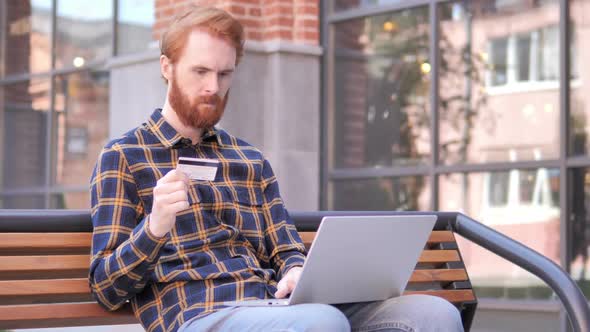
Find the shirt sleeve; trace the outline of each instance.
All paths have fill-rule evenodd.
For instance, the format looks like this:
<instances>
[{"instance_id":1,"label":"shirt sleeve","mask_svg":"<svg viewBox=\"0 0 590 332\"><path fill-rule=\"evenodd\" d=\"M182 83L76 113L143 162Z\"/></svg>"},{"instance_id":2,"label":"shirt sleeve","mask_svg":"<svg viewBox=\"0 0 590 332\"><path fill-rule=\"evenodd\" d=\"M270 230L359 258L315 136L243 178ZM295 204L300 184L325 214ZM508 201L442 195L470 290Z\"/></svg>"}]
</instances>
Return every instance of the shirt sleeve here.
<instances>
[{"instance_id":1,"label":"shirt sleeve","mask_svg":"<svg viewBox=\"0 0 590 332\"><path fill-rule=\"evenodd\" d=\"M285 207L282 199L280 195L278 183L268 160L264 160L262 175L262 183L264 198L264 206L266 221L265 239L273 269L277 272L279 281L285 273L291 268L295 266L302 266L305 259L305 247L297 232L296 228Z\"/></svg>"},{"instance_id":2,"label":"shirt sleeve","mask_svg":"<svg viewBox=\"0 0 590 332\"><path fill-rule=\"evenodd\" d=\"M149 272L155 268L162 248L167 241L169 237L157 238L148 231L149 216L145 216L144 209L138 194L138 190L123 153L115 147L106 148L102 151L91 178L91 214L93 226L91 263L89 273L89 280L91 291L98 302L109 310L115 310L123 305L126 301L144 288L148 280Z\"/></svg>"}]
</instances>

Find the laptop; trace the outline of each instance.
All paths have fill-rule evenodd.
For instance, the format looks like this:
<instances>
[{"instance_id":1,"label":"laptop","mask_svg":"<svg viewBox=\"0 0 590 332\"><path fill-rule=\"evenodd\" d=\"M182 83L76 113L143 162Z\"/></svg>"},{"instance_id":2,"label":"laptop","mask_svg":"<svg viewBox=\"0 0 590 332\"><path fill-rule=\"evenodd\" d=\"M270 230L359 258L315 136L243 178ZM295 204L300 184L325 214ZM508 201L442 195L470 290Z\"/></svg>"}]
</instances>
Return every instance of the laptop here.
<instances>
[{"instance_id":1,"label":"laptop","mask_svg":"<svg viewBox=\"0 0 590 332\"><path fill-rule=\"evenodd\" d=\"M289 297L284 299L275 299L232 301L223 303L229 306L279 306L309 303L337 304L383 300L401 295L405 288L437 219L437 215L405 215L403 216L328 216L323 218L304 264L299 281Z\"/></svg>"}]
</instances>

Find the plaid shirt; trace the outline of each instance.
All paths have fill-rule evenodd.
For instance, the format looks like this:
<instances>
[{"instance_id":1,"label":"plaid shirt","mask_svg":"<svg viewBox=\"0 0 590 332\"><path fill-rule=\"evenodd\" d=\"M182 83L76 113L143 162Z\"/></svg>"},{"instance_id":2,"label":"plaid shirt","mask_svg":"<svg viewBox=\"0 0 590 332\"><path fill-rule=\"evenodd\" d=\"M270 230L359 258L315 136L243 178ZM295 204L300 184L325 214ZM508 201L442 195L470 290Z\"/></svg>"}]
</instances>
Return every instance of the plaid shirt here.
<instances>
[{"instance_id":1,"label":"plaid shirt","mask_svg":"<svg viewBox=\"0 0 590 332\"><path fill-rule=\"evenodd\" d=\"M91 179L91 195L93 231L91 265L89 275L90 285L94 296L106 309L115 310L130 300L134 312L147 331L175 331L188 319L209 314L223 307L222 301L269 298L276 292L276 283L289 268L303 265L305 249L279 195L278 183L268 162L259 150L219 129L211 129L203 135L201 144L187 145L178 132L164 120L160 110L155 110L146 124L109 143L101 153ZM214 181L192 181L188 192L190 208L178 213L175 226L168 235L160 239L149 233L148 223L153 201L153 190L158 179L176 167L179 156L219 159L220 165Z\"/></svg>"}]
</instances>

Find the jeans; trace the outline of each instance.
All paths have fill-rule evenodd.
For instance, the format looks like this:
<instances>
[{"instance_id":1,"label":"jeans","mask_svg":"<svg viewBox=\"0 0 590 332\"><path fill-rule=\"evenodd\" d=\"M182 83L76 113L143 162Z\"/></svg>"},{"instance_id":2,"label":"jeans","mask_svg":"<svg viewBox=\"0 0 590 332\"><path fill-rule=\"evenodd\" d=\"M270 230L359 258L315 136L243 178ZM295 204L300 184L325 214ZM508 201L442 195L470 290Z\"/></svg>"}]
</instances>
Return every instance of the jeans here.
<instances>
[{"instance_id":1,"label":"jeans","mask_svg":"<svg viewBox=\"0 0 590 332\"><path fill-rule=\"evenodd\" d=\"M298 331L383 331L424 332L428 331L447 332L463 331L461 319L459 312L453 305L441 298L424 295L410 295L393 298L383 301L333 305L319 304L303 304L279 307L234 307L226 308L201 318L187 321L180 327L179 332L215 331Z\"/></svg>"}]
</instances>

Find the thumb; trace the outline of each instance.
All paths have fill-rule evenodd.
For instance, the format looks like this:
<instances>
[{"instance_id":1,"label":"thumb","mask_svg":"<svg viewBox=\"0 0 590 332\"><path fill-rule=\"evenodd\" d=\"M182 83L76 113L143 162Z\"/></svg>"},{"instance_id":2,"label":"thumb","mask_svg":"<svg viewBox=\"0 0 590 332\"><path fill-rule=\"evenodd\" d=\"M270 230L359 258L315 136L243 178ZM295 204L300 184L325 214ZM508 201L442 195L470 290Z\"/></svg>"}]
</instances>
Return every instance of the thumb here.
<instances>
[{"instance_id":1,"label":"thumb","mask_svg":"<svg viewBox=\"0 0 590 332\"><path fill-rule=\"evenodd\" d=\"M277 292L274 293L275 298L284 298L288 293L288 287L284 284L286 283L279 283L277 286Z\"/></svg>"}]
</instances>

